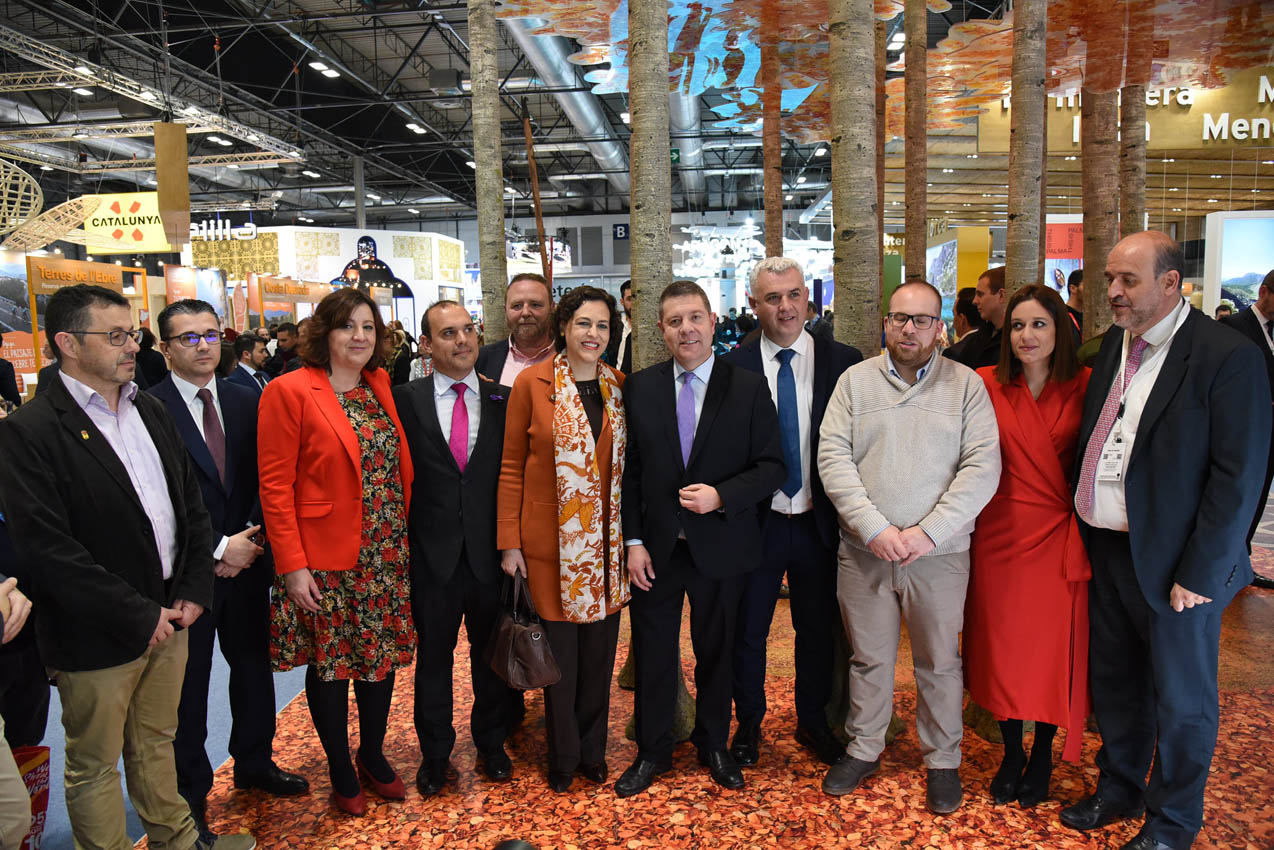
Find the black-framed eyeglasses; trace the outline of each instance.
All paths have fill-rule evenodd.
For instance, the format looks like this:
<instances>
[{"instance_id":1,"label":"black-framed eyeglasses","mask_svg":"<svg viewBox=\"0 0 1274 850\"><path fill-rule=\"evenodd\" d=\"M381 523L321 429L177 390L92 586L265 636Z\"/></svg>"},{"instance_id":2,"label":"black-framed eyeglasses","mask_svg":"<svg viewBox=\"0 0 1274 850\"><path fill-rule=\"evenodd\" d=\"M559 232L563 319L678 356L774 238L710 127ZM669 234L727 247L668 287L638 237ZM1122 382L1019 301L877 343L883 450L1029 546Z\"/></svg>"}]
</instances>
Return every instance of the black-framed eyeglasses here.
<instances>
[{"instance_id":1,"label":"black-framed eyeglasses","mask_svg":"<svg viewBox=\"0 0 1274 850\"><path fill-rule=\"evenodd\" d=\"M927 314L910 314L899 312L891 312L886 314L886 317L894 327L900 328L904 327L910 320L917 330L925 330L932 326L935 321L938 321L939 317Z\"/></svg>"},{"instance_id":2,"label":"black-framed eyeglasses","mask_svg":"<svg viewBox=\"0 0 1274 850\"><path fill-rule=\"evenodd\" d=\"M141 330L117 330L109 331L72 331L78 335L104 335L108 337L108 341L111 346L118 347L123 347L128 339L140 344L141 336Z\"/></svg>"},{"instance_id":3,"label":"black-framed eyeglasses","mask_svg":"<svg viewBox=\"0 0 1274 850\"><path fill-rule=\"evenodd\" d=\"M173 336L166 337L165 341L177 340L182 346L190 348L196 347L200 341L204 341L211 345L216 345L222 341L223 336L220 331L210 331L203 334L191 332Z\"/></svg>"}]
</instances>

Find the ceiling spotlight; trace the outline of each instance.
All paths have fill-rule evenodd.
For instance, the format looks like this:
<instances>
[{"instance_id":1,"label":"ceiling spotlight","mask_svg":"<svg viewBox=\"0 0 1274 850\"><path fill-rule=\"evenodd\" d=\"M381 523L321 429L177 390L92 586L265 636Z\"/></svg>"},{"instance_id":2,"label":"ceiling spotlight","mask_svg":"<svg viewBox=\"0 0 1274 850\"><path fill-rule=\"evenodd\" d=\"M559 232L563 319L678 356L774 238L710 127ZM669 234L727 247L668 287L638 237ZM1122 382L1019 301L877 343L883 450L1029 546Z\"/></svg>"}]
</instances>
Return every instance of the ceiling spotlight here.
<instances>
[{"instance_id":1,"label":"ceiling spotlight","mask_svg":"<svg viewBox=\"0 0 1274 850\"><path fill-rule=\"evenodd\" d=\"M80 87L72 89L72 92L78 95L84 97L92 96L93 93L91 89Z\"/></svg>"},{"instance_id":2,"label":"ceiling spotlight","mask_svg":"<svg viewBox=\"0 0 1274 850\"><path fill-rule=\"evenodd\" d=\"M414 208L409 208L408 210L410 214L417 215L421 214L419 210Z\"/></svg>"},{"instance_id":3,"label":"ceiling spotlight","mask_svg":"<svg viewBox=\"0 0 1274 850\"><path fill-rule=\"evenodd\" d=\"M228 168L237 170L239 167L239 165L235 163L229 163L227 166Z\"/></svg>"},{"instance_id":4,"label":"ceiling spotlight","mask_svg":"<svg viewBox=\"0 0 1274 850\"><path fill-rule=\"evenodd\" d=\"M1177 212L1181 212L1183 211L1182 208L1172 208L1172 211Z\"/></svg>"},{"instance_id":5,"label":"ceiling spotlight","mask_svg":"<svg viewBox=\"0 0 1274 850\"><path fill-rule=\"evenodd\" d=\"M786 195L785 196L785 201L789 201L793 200L794 196L792 194L788 194Z\"/></svg>"},{"instance_id":6,"label":"ceiling spotlight","mask_svg":"<svg viewBox=\"0 0 1274 850\"><path fill-rule=\"evenodd\" d=\"M625 111L620 114L621 119L625 124L629 124L631 119L630 112Z\"/></svg>"},{"instance_id":7,"label":"ceiling spotlight","mask_svg":"<svg viewBox=\"0 0 1274 850\"><path fill-rule=\"evenodd\" d=\"M954 169L952 168L943 168L941 173L954 173Z\"/></svg>"},{"instance_id":8,"label":"ceiling spotlight","mask_svg":"<svg viewBox=\"0 0 1274 850\"><path fill-rule=\"evenodd\" d=\"M77 129L72 132L72 138L79 139L87 138L89 134L85 130L81 129Z\"/></svg>"},{"instance_id":9,"label":"ceiling spotlight","mask_svg":"<svg viewBox=\"0 0 1274 850\"><path fill-rule=\"evenodd\" d=\"M754 221L753 217L749 216L745 219L745 223L748 225L753 225Z\"/></svg>"},{"instance_id":10,"label":"ceiling spotlight","mask_svg":"<svg viewBox=\"0 0 1274 850\"><path fill-rule=\"evenodd\" d=\"M253 133L245 133L245 139L253 142L258 141L260 137Z\"/></svg>"},{"instance_id":11,"label":"ceiling spotlight","mask_svg":"<svg viewBox=\"0 0 1274 850\"><path fill-rule=\"evenodd\" d=\"M55 248L54 251L55 254L60 255L62 254L62 250L59 248Z\"/></svg>"},{"instance_id":12,"label":"ceiling spotlight","mask_svg":"<svg viewBox=\"0 0 1274 850\"><path fill-rule=\"evenodd\" d=\"M327 69L329 70L321 71L322 75L328 78L336 78L340 76L339 72L333 69Z\"/></svg>"},{"instance_id":13,"label":"ceiling spotlight","mask_svg":"<svg viewBox=\"0 0 1274 850\"><path fill-rule=\"evenodd\" d=\"M1207 203L1218 203L1218 199L1207 199Z\"/></svg>"},{"instance_id":14,"label":"ceiling spotlight","mask_svg":"<svg viewBox=\"0 0 1274 850\"><path fill-rule=\"evenodd\" d=\"M1176 162L1174 158L1166 158L1161 160L1164 163L1172 163Z\"/></svg>"},{"instance_id":15,"label":"ceiling spotlight","mask_svg":"<svg viewBox=\"0 0 1274 850\"><path fill-rule=\"evenodd\" d=\"M317 172L308 169L301 172L303 175L308 177L312 179L318 179L321 175Z\"/></svg>"},{"instance_id":16,"label":"ceiling spotlight","mask_svg":"<svg viewBox=\"0 0 1274 850\"><path fill-rule=\"evenodd\" d=\"M207 140L214 143L220 143L221 139L215 135L207 135Z\"/></svg>"},{"instance_id":17,"label":"ceiling spotlight","mask_svg":"<svg viewBox=\"0 0 1274 850\"><path fill-rule=\"evenodd\" d=\"M469 168L476 170L476 161L470 160L465 163Z\"/></svg>"},{"instance_id":18,"label":"ceiling spotlight","mask_svg":"<svg viewBox=\"0 0 1274 850\"><path fill-rule=\"evenodd\" d=\"M966 158L971 159L979 159L978 154L974 153L976 154L972 154L966 155Z\"/></svg>"},{"instance_id":19,"label":"ceiling spotlight","mask_svg":"<svg viewBox=\"0 0 1274 850\"><path fill-rule=\"evenodd\" d=\"M825 148L820 147L815 150L814 155L816 157L822 157L826 155L827 151Z\"/></svg>"},{"instance_id":20,"label":"ceiling spotlight","mask_svg":"<svg viewBox=\"0 0 1274 850\"><path fill-rule=\"evenodd\" d=\"M39 170L45 171L49 171L53 170L53 167L48 165L41 165Z\"/></svg>"},{"instance_id":21,"label":"ceiling spotlight","mask_svg":"<svg viewBox=\"0 0 1274 850\"><path fill-rule=\"evenodd\" d=\"M509 194L516 194L516 190L512 187L505 186L505 192Z\"/></svg>"},{"instance_id":22,"label":"ceiling spotlight","mask_svg":"<svg viewBox=\"0 0 1274 850\"><path fill-rule=\"evenodd\" d=\"M303 153L298 150L288 151L289 156L299 159L303 157Z\"/></svg>"},{"instance_id":23,"label":"ceiling spotlight","mask_svg":"<svg viewBox=\"0 0 1274 850\"><path fill-rule=\"evenodd\" d=\"M1073 155L1071 155L1064 157L1065 162L1066 161L1076 161L1078 157Z\"/></svg>"},{"instance_id":24,"label":"ceiling spotlight","mask_svg":"<svg viewBox=\"0 0 1274 850\"><path fill-rule=\"evenodd\" d=\"M122 266L122 261L120 260L116 260L115 263L118 266Z\"/></svg>"},{"instance_id":25,"label":"ceiling spotlight","mask_svg":"<svg viewBox=\"0 0 1274 850\"><path fill-rule=\"evenodd\" d=\"M807 178L803 175L801 175L796 178L796 183L801 184L805 183Z\"/></svg>"},{"instance_id":26,"label":"ceiling spotlight","mask_svg":"<svg viewBox=\"0 0 1274 850\"><path fill-rule=\"evenodd\" d=\"M91 76L93 72L86 64L80 64L76 66L74 70L78 73L82 75L87 75Z\"/></svg>"},{"instance_id":27,"label":"ceiling spotlight","mask_svg":"<svg viewBox=\"0 0 1274 850\"><path fill-rule=\"evenodd\" d=\"M1180 191L1180 188L1176 187L1172 187L1167 190L1171 192L1176 192Z\"/></svg>"},{"instance_id":28,"label":"ceiling spotlight","mask_svg":"<svg viewBox=\"0 0 1274 850\"><path fill-rule=\"evenodd\" d=\"M148 90L144 90L140 93L139 97L144 100L149 101L154 101L158 97L155 92Z\"/></svg>"},{"instance_id":29,"label":"ceiling spotlight","mask_svg":"<svg viewBox=\"0 0 1274 850\"><path fill-rule=\"evenodd\" d=\"M193 115L197 114L200 110L199 106L194 105L190 105L181 110L183 114L189 115Z\"/></svg>"},{"instance_id":30,"label":"ceiling spotlight","mask_svg":"<svg viewBox=\"0 0 1274 850\"><path fill-rule=\"evenodd\" d=\"M324 71L329 70L328 66L324 63L320 61L313 61L308 63L311 68L320 72Z\"/></svg>"},{"instance_id":31,"label":"ceiling spotlight","mask_svg":"<svg viewBox=\"0 0 1274 850\"><path fill-rule=\"evenodd\" d=\"M157 182L155 178L148 178L146 182L150 185L157 185Z\"/></svg>"},{"instance_id":32,"label":"ceiling spotlight","mask_svg":"<svg viewBox=\"0 0 1274 850\"><path fill-rule=\"evenodd\" d=\"M1210 175L1212 179L1221 179L1223 175L1219 174L1214 174Z\"/></svg>"},{"instance_id":33,"label":"ceiling spotlight","mask_svg":"<svg viewBox=\"0 0 1274 850\"><path fill-rule=\"evenodd\" d=\"M372 200L377 201L381 200L381 196L377 194L368 192L366 195L367 198Z\"/></svg>"}]
</instances>

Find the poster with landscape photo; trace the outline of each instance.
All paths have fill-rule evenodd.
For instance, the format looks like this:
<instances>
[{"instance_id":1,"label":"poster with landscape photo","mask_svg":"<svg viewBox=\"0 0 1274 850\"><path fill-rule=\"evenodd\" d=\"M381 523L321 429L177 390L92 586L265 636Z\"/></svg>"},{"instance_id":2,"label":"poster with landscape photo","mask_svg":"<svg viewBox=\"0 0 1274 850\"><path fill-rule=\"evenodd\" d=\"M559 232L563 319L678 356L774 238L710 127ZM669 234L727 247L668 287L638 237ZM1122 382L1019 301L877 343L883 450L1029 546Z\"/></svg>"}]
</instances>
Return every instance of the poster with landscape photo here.
<instances>
[{"instance_id":1,"label":"poster with landscape photo","mask_svg":"<svg viewBox=\"0 0 1274 850\"><path fill-rule=\"evenodd\" d=\"M1274 217L1229 218L1223 222L1220 265L1221 300L1230 300L1237 312L1256 301L1258 288L1264 276L1274 268Z\"/></svg>"}]
</instances>

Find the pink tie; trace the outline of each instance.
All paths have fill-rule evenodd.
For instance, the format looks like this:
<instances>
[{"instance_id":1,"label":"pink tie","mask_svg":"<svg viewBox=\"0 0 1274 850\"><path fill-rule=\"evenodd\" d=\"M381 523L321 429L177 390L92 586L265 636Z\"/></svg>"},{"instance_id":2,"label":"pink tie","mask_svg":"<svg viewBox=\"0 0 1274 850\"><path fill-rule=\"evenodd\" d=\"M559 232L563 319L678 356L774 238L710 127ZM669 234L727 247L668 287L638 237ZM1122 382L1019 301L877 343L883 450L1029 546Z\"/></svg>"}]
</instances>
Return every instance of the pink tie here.
<instances>
[{"instance_id":1,"label":"pink tie","mask_svg":"<svg viewBox=\"0 0 1274 850\"><path fill-rule=\"evenodd\" d=\"M1076 506L1079 516L1087 521L1092 521L1092 504L1094 493L1096 467L1105 443L1118 416L1125 391L1139 367L1147 344L1144 338L1138 337L1132 341L1124 369L1122 381L1112 383L1097 422L1087 444L1082 464L1076 498Z\"/></svg>"},{"instance_id":2,"label":"pink tie","mask_svg":"<svg viewBox=\"0 0 1274 850\"><path fill-rule=\"evenodd\" d=\"M469 428L467 409L464 399L464 393L467 386L463 383L455 383L452 388L457 397L453 410L450 432L449 445L454 458L461 473L465 471L467 463Z\"/></svg>"}]
</instances>

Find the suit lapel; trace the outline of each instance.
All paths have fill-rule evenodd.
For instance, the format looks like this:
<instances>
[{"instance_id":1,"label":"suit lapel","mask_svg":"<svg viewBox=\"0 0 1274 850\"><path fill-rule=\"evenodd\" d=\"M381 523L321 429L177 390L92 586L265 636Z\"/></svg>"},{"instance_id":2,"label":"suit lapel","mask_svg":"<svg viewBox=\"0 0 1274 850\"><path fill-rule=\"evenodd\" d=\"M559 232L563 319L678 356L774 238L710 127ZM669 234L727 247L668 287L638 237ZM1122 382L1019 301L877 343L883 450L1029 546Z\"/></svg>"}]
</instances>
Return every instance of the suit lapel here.
<instances>
[{"instance_id":1,"label":"suit lapel","mask_svg":"<svg viewBox=\"0 0 1274 850\"><path fill-rule=\"evenodd\" d=\"M1124 330L1113 324L1102 342L1085 398L1083 417L1080 430L1077 463L1081 461L1085 447L1095 427L1118 368Z\"/></svg>"},{"instance_id":2,"label":"suit lapel","mask_svg":"<svg viewBox=\"0 0 1274 850\"><path fill-rule=\"evenodd\" d=\"M228 381L217 377L218 400L224 429L226 453L226 477L224 489L227 494L233 491L235 483L235 471L238 465L236 461L238 453L246 443L241 425L242 419L233 401L227 401L227 395L233 395L225 391Z\"/></svg>"},{"instance_id":3,"label":"suit lapel","mask_svg":"<svg viewBox=\"0 0 1274 850\"><path fill-rule=\"evenodd\" d=\"M660 365L654 393L657 407L674 457L679 469L684 473L685 465L682 454L678 429L675 400L679 387L673 379L673 360L669 359Z\"/></svg>"},{"instance_id":4,"label":"suit lapel","mask_svg":"<svg viewBox=\"0 0 1274 850\"><path fill-rule=\"evenodd\" d=\"M816 336L813 340L814 371L812 400L810 420L810 430L815 442L821 425L822 415L832 391L828 347L826 338Z\"/></svg>"},{"instance_id":5,"label":"suit lapel","mask_svg":"<svg viewBox=\"0 0 1274 850\"><path fill-rule=\"evenodd\" d=\"M431 376L423 380L409 385L411 404L414 413L426 438L434 443L438 454L454 467L455 463L449 449L447 441L442 432L438 417L434 394L434 380Z\"/></svg>"},{"instance_id":6,"label":"suit lapel","mask_svg":"<svg viewBox=\"0 0 1274 850\"><path fill-rule=\"evenodd\" d=\"M151 390L166 406L173 419L178 431L192 458L210 480L220 483L220 477L206 443L182 397L170 377ZM230 442L227 438L227 449Z\"/></svg>"},{"instance_id":7,"label":"suit lapel","mask_svg":"<svg viewBox=\"0 0 1274 850\"><path fill-rule=\"evenodd\" d=\"M1174 336L1146 403L1137 427L1138 437L1134 442L1129 464L1133 462L1149 443L1149 439L1142 439L1142 435L1148 435L1179 388L1186 374L1192 343L1194 324L1199 318L1192 310L1185 322Z\"/></svg>"},{"instance_id":8,"label":"suit lapel","mask_svg":"<svg viewBox=\"0 0 1274 850\"><path fill-rule=\"evenodd\" d=\"M479 378L479 395L480 413L478 431L471 457L478 455L479 450L485 446L487 442L493 439L493 434L503 437L503 430L502 423L497 422L497 406L503 402L494 401L491 391L498 385L493 381L486 381Z\"/></svg>"},{"instance_id":9,"label":"suit lapel","mask_svg":"<svg viewBox=\"0 0 1274 850\"><path fill-rule=\"evenodd\" d=\"M361 470L361 454L356 435L323 369L305 366L310 375L314 401L343 445L356 470Z\"/></svg>"},{"instance_id":10,"label":"suit lapel","mask_svg":"<svg viewBox=\"0 0 1274 850\"><path fill-rule=\"evenodd\" d=\"M694 462L708 440L708 434L724 399L729 385L729 371L731 367L720 358L717 358L710 376L701 413L696 428L690 456L690 465Z\"/></svg>"}]
</instances>

